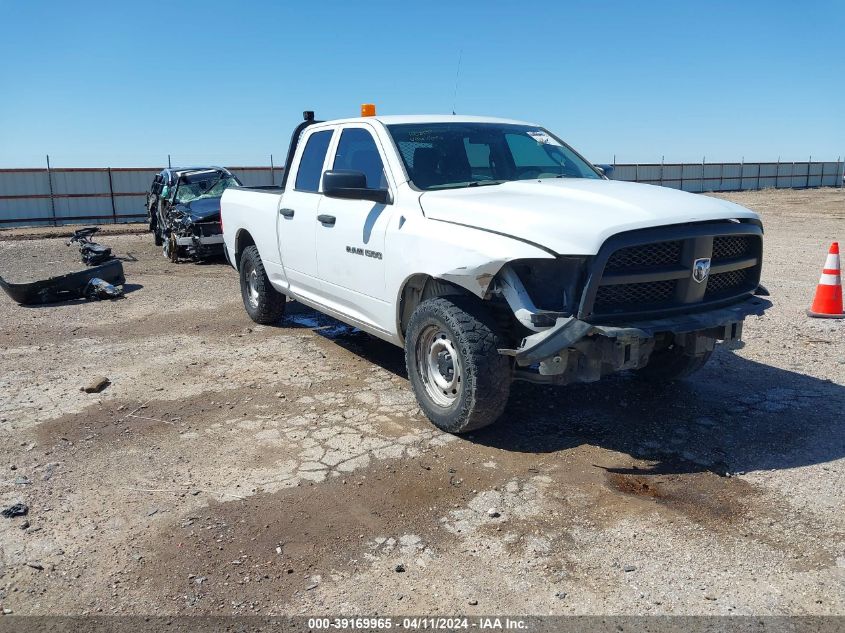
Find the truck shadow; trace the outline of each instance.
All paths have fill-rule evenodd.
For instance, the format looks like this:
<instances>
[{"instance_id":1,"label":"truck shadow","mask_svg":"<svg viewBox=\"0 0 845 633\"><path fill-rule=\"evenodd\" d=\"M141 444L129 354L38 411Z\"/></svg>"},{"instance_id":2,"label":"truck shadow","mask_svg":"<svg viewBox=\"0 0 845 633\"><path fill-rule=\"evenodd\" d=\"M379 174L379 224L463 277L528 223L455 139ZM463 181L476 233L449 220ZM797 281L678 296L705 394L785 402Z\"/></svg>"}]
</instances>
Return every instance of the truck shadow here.
<instances>
[{"instance_id":1,"label":"truck shadow","mask_svg":"<svg viewBox=\"0 0 845 633\"><path fill-rule=\"evenodd\" d=\"M832 382L760 363L719 348L705 368L686 381L665 385L652 385L625 374L611 376L598 383L551 387L519 382L513 383L509 403L501 419L491 426L463 437L467 441L507 451L530 454L550 454L587 444L626 454L654 463L648 470L636 469L639 474L711 472L721 475L763 470L786 469L825 463L845 457L845 387ZM308 327L343 348L403 378L407 378L402 350L307 308L296 306L282 323L287 327Z\"/></svg>"},{"instance_id":2,"label":"truck shadow","mask_svg":"<svg viewBox=\"0 0 845 633\"><path fill-rule=\"evenodd\" d=\"M514 384L506 412L496 424L474 434L471 441L505 450L537 454L554 452L584 444L594 445L654 463L647 472L656 474L708 471L721 475L763 470L786 469L829 462L845 457L845 387L818 378L762 364L720 349L703 369L688 380L666 385L653 386L628 375L615 376L598 383L552 388L522 383Z\"/></svg>"}]
</instances>

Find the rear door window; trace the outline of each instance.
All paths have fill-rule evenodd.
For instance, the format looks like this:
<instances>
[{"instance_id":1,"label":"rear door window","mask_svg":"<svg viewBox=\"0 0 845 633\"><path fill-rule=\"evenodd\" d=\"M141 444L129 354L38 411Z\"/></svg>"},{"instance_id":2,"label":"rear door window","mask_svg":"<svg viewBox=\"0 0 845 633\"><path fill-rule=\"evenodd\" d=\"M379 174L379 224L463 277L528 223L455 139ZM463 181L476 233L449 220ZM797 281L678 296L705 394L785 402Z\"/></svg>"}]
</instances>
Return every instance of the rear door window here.
<instances>
[{"instance_id":1,"label":"rear door window","mask_svg":"<svg viewBox=\"0 0 845 633\"><path fill-rule=\"evenodd\" d=\"M295 184L295 190L309 192L318 192L322 175L322 171L327 151L332 135L332 130L325 130L313 134L309 137L299 163Z\"/></svg>"}]
</instances>

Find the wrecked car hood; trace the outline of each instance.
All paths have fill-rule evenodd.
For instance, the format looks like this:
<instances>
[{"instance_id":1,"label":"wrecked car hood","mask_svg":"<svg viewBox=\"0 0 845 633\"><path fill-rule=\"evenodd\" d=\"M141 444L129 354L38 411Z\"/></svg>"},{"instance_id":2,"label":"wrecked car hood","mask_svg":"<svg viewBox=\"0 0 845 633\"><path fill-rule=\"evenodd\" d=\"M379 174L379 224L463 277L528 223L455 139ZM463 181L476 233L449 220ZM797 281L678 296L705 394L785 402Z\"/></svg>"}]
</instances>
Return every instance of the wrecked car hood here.
<instances>
[{"instance_id":1,"label":"wrecked car hood","mask_svg":"<svg viewBox=\"0 0 845 633\"><path fill-rule=\"evenodd\" d=\"M543 179L457 189L424 192L419 199L426 217L498 233L535 243L559 254L594 255L606 239L619 232L671 224L728 219L758 219L757 214L736 204L712 197L684 192L664 187L616 181L585 179Z\"/></svg>"},{"instance_id":2,"label":"wrecked car hood","mask_svg":"<svg viewBox=\"0 0 845 633\"><path fill-rule=\"evenodd\" d=\"M189 202L176 205L175 209L184 213L194 222L220 221L220 197L209 197L207 198L198 198Z\"/></svg>"}]
</instances>

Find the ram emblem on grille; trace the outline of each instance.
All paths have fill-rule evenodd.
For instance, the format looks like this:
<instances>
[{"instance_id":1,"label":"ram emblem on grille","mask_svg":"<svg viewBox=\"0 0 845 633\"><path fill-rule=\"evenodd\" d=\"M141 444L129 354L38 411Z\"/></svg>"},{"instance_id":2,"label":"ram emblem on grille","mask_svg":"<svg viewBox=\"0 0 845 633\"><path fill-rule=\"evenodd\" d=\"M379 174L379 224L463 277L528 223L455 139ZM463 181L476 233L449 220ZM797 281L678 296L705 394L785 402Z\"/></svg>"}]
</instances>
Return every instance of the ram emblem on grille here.
<instances>
[{"instance_id":1,"label":"ram emblem on grille","mask_svg":"<svg viewBox=\"0 0 845 633\"><path fill-rule=\"evenodd\" d=\"M701 258L695 260L693 265L692 278L699 283L703 283L708 278L711 265L711 258Z\"/></svg>"}]
</instances>

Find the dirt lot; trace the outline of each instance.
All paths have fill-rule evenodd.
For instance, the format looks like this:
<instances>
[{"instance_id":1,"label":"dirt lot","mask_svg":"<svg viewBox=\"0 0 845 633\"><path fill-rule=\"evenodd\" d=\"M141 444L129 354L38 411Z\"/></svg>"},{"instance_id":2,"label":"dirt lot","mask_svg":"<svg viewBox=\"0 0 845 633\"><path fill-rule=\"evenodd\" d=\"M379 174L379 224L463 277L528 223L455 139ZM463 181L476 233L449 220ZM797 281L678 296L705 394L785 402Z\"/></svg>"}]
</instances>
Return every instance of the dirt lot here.
<instances>
[{"instance_id":1,"label":"dirt lot","mask_svg":"<svg viewBox=\"0 0 845 633\"><path fill-rule=\"evenodd\" d=\"M761 212L767 229L764 279L776 305L766 316L746 323L744 350L719 352L695 380L663 389L648 388L627 377L557 390L517 383L505 417L491 429L460 439L437 432L419 413L406 380L402 351L292 303L291 315L276 327L255 326L243 312L235 272L223 264L172 264L163 259L147 234L114 234L103 240L126 258L128 293L124 301L25 308L0 295L0 444L3 448L0 507L22 500L31 508L27 517L0 520L0 604L15 614L95 613L184 614L456 613L583 614L844 614L845 603L845 322L805 318L829 242L845 239L845 190L758 192L723 196ZM15 281L76 265L75 251L40 231L0 231L0 274ZM100 395L79 391L100 374L112 382Z\"/></svg>"}]
</instances>

